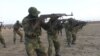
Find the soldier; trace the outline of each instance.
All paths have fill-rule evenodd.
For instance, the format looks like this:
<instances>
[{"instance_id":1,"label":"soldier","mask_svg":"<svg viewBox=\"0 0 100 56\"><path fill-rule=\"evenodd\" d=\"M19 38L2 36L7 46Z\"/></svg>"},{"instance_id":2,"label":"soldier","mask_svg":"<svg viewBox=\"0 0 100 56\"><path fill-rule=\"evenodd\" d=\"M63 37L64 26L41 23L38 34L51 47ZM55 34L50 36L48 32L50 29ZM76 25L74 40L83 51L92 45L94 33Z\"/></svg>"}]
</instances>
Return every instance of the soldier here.
<instances>
[{"instance_id":1,"label":"soldier","mask_svg":"<svg viewBox=\"0 0 100 56\"><path fill-rule=\"evenodd\" d=\"M72 44L75 44L76 40L76 36L77 34L83 27L84 26L88 23L84 21L77 21L76 25L72 28Z\"/></svg>"},{"instance_id":2,"label":"soldier","mask_svg":"<svg viewBox=\"0 0 100 56\"><path fill-rule=\"evenodd\" d=\"M68 45L70 48L71 44L75 44L76 40L76 35L79 30L83 28L82 27L86 25L86 22L82 21L80 22L72 18L69 18L68 21L68 23L65 23L65 29L67 40Z\"/></svg>"},{"instance_id":3,"label":"soldier","mask_svg":"<svg viewBox=\"0 0 100 56\"><path fill-rule=\"evenodd\" d=\"M0 41L2 45L3 43L3 47L6 48L6 46L5 41L2 35L2 22L0 22L1 26L0 24Z\"/></svg>"},{"instance_id":4,"label":"soldier","mask_svg":"<svg viewBox=\"0 0 100 56\"><path fill-rule=\"evenodd\" d=\"M17 20L15 24L13 26L13 31L14 35L13 36L13 41L15 45L16 41L16 35L17 33L20 37L20 42L23 42L23 35L20 31L20 29L22 26L18 20Z\"/></svg>"},{"instance_id":5,"label":"soldier","mask_svg":"<svg viewBox=\"0 0 100 56\"><path fill-rule=\"evenodd\" d=\"M55 52L55 56L60 56L60 52L59 54L60 50L60 45L58 39L58 34L57 36L58 32L58 29L56 27L58 26L54 25L56 22L58 18L59 17L52 17L48 23L42 23L42 27L47 31L48 43L49 43L48 52L48 56L52 56L52 51L53 53L52 49L54 44Z\"/></svg>"},{"instance_id":6,"label":"soldier","mask_svg":"<svg viewBox=\"0 0 100 56\"><path fill-rule=\"evenodd\" d=\"M49 45L48 50L48 56L52 56L52 49L54 44L55 52L55 56L60 56L60 52L59 54L60 50L60 44L58 38L58 31L62 29L63 28L62 23L59 23L62 21L58 20L59 17L66 16L72 16L72 13L71 15L61 14L51 14L51 16L49 22L46 23L42 22L42 26L47 32L47 36Z\"/></svg>"},{"instance_id":7,"label":"soldier","mask_svg":"<svg viewBox=\"0 0 100 56\"><path fill-rule=\"evenodd\" d=\"M29 15L24 18L22 22L23 27L25 35L25 45L26 51L28 55L29 56L36 56L34 55L36 52L37 56L47 56L47 54L45 52L44 48L42 47L42 43L41 43L39 35L40 37L41 33L41 25L39 24L40 22L38 20L38 14L40 13L35 7L31 7L28 9ZM38 21L38 22L37 23L37 21Z\"/></svg>"}]
</instances>

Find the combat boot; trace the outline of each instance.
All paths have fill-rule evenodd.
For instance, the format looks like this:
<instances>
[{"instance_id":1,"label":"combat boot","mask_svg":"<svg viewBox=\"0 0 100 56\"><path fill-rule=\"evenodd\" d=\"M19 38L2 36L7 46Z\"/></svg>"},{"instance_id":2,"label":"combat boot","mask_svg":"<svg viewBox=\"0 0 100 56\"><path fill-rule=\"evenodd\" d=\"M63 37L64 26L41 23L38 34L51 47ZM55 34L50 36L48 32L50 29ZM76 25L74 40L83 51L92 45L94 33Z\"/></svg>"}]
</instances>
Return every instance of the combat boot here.
<instances>
[{"instance_id":1,"label":"combat boot","mask_svg":"<svg viewBox=\"0 0 100 56\"><path fill-rule=\"evenodd\" d=\"M58 54L57 54L54 56L62 56Z\"/></svg>"}]
</instances>

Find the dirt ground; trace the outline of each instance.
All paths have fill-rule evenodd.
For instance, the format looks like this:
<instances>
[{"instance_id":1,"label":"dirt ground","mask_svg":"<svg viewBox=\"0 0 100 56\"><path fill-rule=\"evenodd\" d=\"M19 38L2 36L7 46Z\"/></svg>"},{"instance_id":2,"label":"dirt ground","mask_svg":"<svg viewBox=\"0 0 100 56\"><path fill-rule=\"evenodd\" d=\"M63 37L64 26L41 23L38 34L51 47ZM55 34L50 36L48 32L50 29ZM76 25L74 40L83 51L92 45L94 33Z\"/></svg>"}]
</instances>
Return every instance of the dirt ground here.
<instances>
[{"instance_id":1,"label":"dirt ground","mask_svg":"<svg viewBox=\"0 0 100 56\"><path fill-rule=\"evenodd\" d=\"M95 23L97 24L89 24L84 27L79 33L78 31L76 45L74 45L71 47L67 47L65 40L66 42L66 38L64 30L63 31L63 35L61 35L63 36L59 35L59 39L61 47L61 51L60 52L61 56L100 56L100 29L99 31L100 27L100 23ZM19 42L19 36L17 36L17 43L15 44L13 44L13 33L12 29L8 30L10 29L3 29L2 33L7 45L7 48L3 48L3 47L0 43L0 56L27 56L24 45L24 42L22 43ZM41 37L41 41L42 41L44 46L46 49L47 50L48 45L47 36L46 38L46 33L44 30Z\"/></svg>"}]
</instances>

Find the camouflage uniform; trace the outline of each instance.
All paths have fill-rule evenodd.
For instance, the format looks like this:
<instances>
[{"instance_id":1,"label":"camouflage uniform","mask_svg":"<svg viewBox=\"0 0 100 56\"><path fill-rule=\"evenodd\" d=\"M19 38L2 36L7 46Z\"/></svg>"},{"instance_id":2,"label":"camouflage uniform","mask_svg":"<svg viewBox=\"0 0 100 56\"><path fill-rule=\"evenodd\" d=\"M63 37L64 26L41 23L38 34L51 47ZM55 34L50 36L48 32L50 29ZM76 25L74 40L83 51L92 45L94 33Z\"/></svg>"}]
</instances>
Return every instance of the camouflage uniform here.
<instances>
[{"instance_id":1,"label":"camouflage uniform","mask_svg":"<svg viewBox=\"0 0 100 56\"><path fill-rule=\"evenodd\" d=\"M68 46L71 46L71 44L75 44L77 31L74 27L72 30L70 30L67 28L65 28L66 35L67 39ZM70 27L69 26L69 28L70 28Z\"/></svg>"},{"instance_id":2,"label":"camouflage uniform","mask_svg":"<svg viewBox=\"0 0 100 56\"><path fill-rule=\"evenodd\" d=\"M16 21L16 22L13 27L13 34L14 32L13 41L15 45L16 41L16 35L17 33L20 37L20 42L23 42L22 38L23 40L23 35L20 31L20 27L22 27L22 25L18 22L20 21Z\"/></svg>"},{"instance_id":3,"label":"camouflage uniform","mask_svg":"<svg viewBox=\"0 0 100 56\"><path fill-rule=\"evenodd\" d=\"M5 49L6 47L5 41L2 35L2 29L1 31L2 25L1 23L0 28L0 39L1 45L2 43Z\"/></svg>"},{"instance_id":4,"label":"camouflage uniform","mask_svg":"<svg viewBox=\"0 0 100 56\"><path fill-rule=\"evenodd\" d=\"M47 56L47 54L45 52L44 47L43 49L40 39L39 35L40 37L41 33L41 26L39 25L34 29L35 26L34 26L36 23L38 16L39 13L35 7L30 7L29 10L29 15L24 18L22 22L23 27L25 35L25 45L26 51L28 55L29 56L35 56L35 54L36 52L37 56Z\"/></svg>"},{"instance_id":5,"label":"camouflage uniform","mask_svg":"<svg viewBox=\"0 0 100 56\"><path fill-rule=\"evenodd\" d=\"M49 45L48 50L48 56L51 56L53 51L52 50L54 44L55 52L56 53L55 56L59 56L60 49L60 45L58 40L57 31L55 31L55 34L53 31L54 34L51 33L53 32L47 32L48 40Z\"/></svg>"},{"instance_id":6,"label":"camouflage uniform","mask_svg":"<svg viewBox=\"0 0 100 56\"><path fill-rule=\"evenodd\" d=\"M80 24L80 22L79 24L77 20L70 18L68 19L68 23L65 23L65 29L67 40L68 46L71 46L71 44L75 44L76 40L76 35L79 30L83 28L81 27L85 26L83 24L85 23ZM78 24L78 25L77 26L77 24Z\"/></svg>"},{"instance_id":7,"label":"camouflage uniform","mask_svg":"<svg viewBox=\"0 0 100 56\"><path fill-rule=\"evenodd\" d=\"M52 54L53 50L51 49L53 49L53 45L54 45L55 51L55 56L60 56L60 52L59 54L60 50L60 44L58 40L58 36L57 33L58 35L58 30L54 28L58 26L54 26L55 23L53 23L56 21L54 20L53 19L54 22L51 22L49 21L48 23L44 23L44 25L42 22L42 27L47 31L48 43L49 43L48 52L48 56L52 56L53 52Z\"/></svg>"},{"instance_id":8,"label":"camouflage uniform","mask_svg":"<svg viewBox=\"0 0 100 56\"><path fill-rule=\"evenodd\" d=\"M67 42L68 46L72 45L71 44L72 34L72 29L70 27L69 23L67 23L64 25L66 34Z\"/></svg>"}]
</instances>

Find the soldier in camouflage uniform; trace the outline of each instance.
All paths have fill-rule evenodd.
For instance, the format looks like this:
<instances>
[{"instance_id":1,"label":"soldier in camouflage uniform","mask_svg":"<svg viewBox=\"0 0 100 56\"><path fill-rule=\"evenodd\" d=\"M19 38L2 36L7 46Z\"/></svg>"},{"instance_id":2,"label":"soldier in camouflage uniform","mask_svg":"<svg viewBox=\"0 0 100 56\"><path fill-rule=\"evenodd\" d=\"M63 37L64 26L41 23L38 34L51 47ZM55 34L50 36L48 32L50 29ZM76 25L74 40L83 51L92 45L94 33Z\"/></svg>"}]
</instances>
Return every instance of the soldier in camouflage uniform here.
<instances>
[{"instance_id":1,"label":"soldier in camouflage uniform","mask_svg":"<svg viewBox=\"0 0 100 56\"><path fill-rule=\"evenodd\" d=\"M23 34L20 32L20 28L23 26L19 23L18 19L15 24L13 26L13 34L14 32L13 41L15 45L16 41L16 35L17 33L20 37L20 42L23 42Z\"/></svg>"},{"instance_id":2,"label":"soldier in camouflage uniform","mask_svg":"<svg viewBox=\"0 0 100 56\"><path fill-rule=\"evenodd\" d=\"M0 22L1 26L0 24L0 41L2 45L3 43L3 47L6 48L6 46L5 41L2 35L2 22Z\"/></svg>"},{"instance_id":3,"label":"soldier in camouflage uniform","mask_svg":"<svg viewBox=\"0 0 100 56\"><path fill-rule=\"evenodd\" d=\"M83 28L82 27L86 25L86 22L84 22L80 21L80 22L72 18L69 18L68 21L68 23L65 23L65 29L67 40L68 45L70 48L71 44L75 44L76 40L76 35L79 30Z\"/></svg>"},{"instance_id":4,"label":"soldier in camouflage uniform","mask_svg":"<svg viewBox=\"0 0 100 56\"><path fill-rule=\"evenodd\" d=\"M22 22L23 27L25 35L25 45L26 51L28 55L29 56L35 56L35 52L37 55L38 56L47 56L47 54L45 52L44 48L42 47L42 43L41 43L39 35L40 37L41 33L41 26L42 25L38 24L37 20L38 21L37 17L38 19L38 15L40 12L34 7L30 7L28 11L29 13L29 15L24 18ZM36 27L36 25L37 25L37 26Z\"/></svg>"},{"instance_id":5,"label":"soldier in camouflage uniform","mask_svg":"<svg viewBox=\"0 0 100 56\"><path fill-rule=\"evenodd\" d=\"M55 56L60 56L60 52L59 54L60 50L60 44L58 40L58 34L57 36L58 32L58 28L57 25L55 25L57 21L58 17L51 17L50 21L47 23L42 23L42 27L47 31L48 43L49 43L48 52L48 56L52 56L53 52L52 54L53 51L52 49L53 47L54 44L55 52Z\"/></svg>"}]
</instances>

